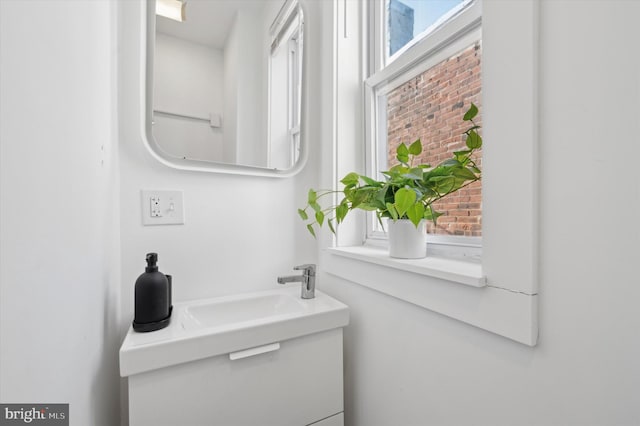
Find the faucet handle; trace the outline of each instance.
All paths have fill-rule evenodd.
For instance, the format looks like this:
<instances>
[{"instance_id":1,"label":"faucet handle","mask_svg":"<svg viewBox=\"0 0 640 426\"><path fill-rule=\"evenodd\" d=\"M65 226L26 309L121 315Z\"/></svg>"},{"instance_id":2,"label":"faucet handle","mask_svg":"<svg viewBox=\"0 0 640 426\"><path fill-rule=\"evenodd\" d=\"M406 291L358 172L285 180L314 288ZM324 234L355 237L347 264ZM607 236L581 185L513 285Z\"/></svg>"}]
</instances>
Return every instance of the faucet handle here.
<instances>
[{"instance_id":1,"label":"faucet handle","mask_svg":"<svg viewBox=\"0 0 640 426\"><path fill-rule=\"evenodd\" d=\"M297 270L303 270L306 275L315 276L316 266L315 264L304 264L302 265L296 266L292 269Z\"/></svg>"}]
</instances>

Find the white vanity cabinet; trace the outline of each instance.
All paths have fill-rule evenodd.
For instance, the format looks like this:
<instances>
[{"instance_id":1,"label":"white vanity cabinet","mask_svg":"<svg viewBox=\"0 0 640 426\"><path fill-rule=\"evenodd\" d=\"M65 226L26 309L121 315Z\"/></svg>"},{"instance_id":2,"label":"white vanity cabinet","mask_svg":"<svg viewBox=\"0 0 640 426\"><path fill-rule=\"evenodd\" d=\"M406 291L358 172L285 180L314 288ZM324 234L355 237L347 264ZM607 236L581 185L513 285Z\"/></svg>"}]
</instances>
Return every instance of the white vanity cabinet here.
<instances>
[{"instance_id":1,"label":"white vanity cabinet","mask_svg":"<svg viewBox=\"0 0 640 426\"><path fill-rule=\"evenodd\" d=\"M289 296L300 306L305 306L306 312L278 314L269 319L225 326L195 328L185 306L174 305L174 318L167 330L143 334L130 331L121 349L121 375L128 377L130 426L205 426L303 426L312 424L322 426L343 426L343 328L348 322L348 307L317 291L315 300L299 300L299 288Z\"/></svg>"},{"instance_id":2,"label":"white vanity cabinet","mask_svg":"<svg viewBox=\"0 0 640 426\"><path fill-rule=\"evenodd\" d=\"M233 360L226 354L129 376L130 426L218 425L223 426L247 425L264 426L304 426L343 412L342 329L328 331L279 342L279 349L264 353Z\"/></svg>"}]
</instances>

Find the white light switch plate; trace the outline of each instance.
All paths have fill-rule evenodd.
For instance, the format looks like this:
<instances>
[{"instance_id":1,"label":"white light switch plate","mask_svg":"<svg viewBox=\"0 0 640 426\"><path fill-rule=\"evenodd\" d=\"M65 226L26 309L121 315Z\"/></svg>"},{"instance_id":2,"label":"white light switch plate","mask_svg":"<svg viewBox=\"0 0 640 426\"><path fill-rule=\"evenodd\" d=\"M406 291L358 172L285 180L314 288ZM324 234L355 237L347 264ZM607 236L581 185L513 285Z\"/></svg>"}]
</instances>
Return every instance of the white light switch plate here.
<instances>
[{"instance_id":1,"label":"white light switch plate","mask_svg":"<svg viewBox=\"0 0 640 426\"><path fill-rule=\"evenodd\" d=\"M184 216L183 191L163 190L141 190L142 224L146 226L153 225L184 224Z\"/></svg>"}]
</instances>

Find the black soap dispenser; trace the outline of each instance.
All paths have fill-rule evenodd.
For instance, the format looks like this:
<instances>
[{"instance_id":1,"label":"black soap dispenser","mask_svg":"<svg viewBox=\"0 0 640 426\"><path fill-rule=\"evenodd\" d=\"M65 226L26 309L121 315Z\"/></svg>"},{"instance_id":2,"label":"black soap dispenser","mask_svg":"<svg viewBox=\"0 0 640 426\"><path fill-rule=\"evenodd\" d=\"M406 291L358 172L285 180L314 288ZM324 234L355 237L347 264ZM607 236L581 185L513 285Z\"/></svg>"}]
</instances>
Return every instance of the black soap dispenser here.
<instances>
[{"instance_id":1,"label":"black soap dispenser","mask_svg":"<svg viewBox=\"0 0 640 426\"><path fill-rule=\"evenodd\" d=\"M157 261L158 257L157 253L147 253L146 258L147 265L145 272L139 276L135 284L135 314L133 324L133 330L140 332L147 332L161 329L165 327L169 324L172 310L171 299L171 277L158 271Z\"/></svg>"}]
</instances>

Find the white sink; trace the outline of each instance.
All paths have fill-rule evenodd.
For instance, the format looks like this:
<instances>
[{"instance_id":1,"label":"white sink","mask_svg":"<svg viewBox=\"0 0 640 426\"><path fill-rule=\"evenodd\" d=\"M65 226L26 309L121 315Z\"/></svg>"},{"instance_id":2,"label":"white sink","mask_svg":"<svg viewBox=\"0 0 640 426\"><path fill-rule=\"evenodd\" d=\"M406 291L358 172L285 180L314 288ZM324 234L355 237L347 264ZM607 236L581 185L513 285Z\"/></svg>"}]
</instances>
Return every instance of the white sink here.
<instances>
[{"instance_id":1,"label":"white sink","mask_svg":"<svg viewBox=\"0 0 640 426\"><path fill-rule=\"evenodd\" d=\"M242 294L174 304L171 322L167 328L147 333L136 333L130 328L120 350L120 374L124 377L178 364L237 351L327 330L347 326L349 319L348 306L317 290L315 299L301 299L299 285L266 291Z\"/></svg>"},{"instance_id":2,"label":"white sink","mask_svg":"<svg viewBox=\"0 0 640 426\"><path fill-rule=\"evenodd\" d=\"M282 315L302 314L309 308L309 304L305 305L300 297L296 298L287 293L280 292L275 294L271 293L265 294L252 294L247 297L229 299L229 298L210 299L203 301L192 303L185 307L182 322L185 329L191 330L223 326L233 326L234 324L265 320Z\"/></svg>"}]
</instances>

